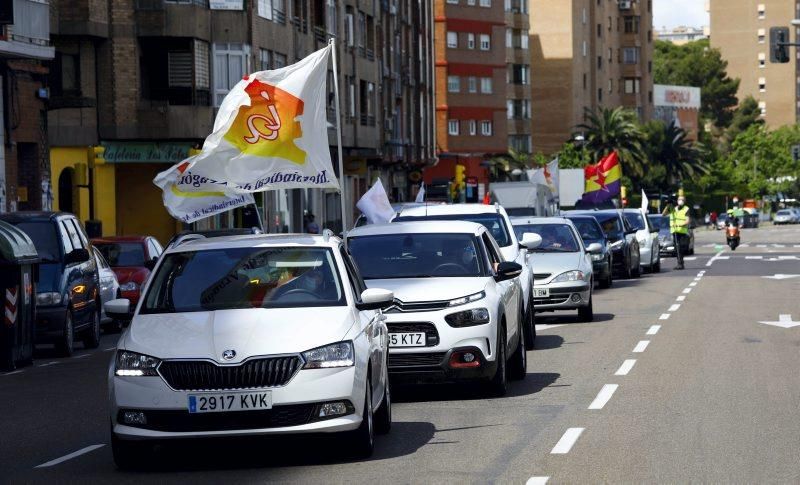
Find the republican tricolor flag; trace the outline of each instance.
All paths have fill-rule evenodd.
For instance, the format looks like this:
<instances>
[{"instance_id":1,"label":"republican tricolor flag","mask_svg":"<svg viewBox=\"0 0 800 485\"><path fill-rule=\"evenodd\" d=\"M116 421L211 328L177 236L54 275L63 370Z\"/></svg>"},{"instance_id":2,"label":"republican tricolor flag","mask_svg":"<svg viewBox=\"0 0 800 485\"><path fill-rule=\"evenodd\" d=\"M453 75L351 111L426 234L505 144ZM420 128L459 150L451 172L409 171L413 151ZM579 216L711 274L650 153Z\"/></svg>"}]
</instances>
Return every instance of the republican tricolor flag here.
<instances>
[{"instance_id":1,"label":"republican tricolor flag","mask_svg":"<svg viewBox=\"0 0 800 485\"><path fill-rule=\"evenodd\" d=\"M613 151L596 164L587 166L584 170L585 178L585 189L582 201L586 205L597 205L610 200L620 193L622 172L617 152Z\"/></svg>"}]
</instances>

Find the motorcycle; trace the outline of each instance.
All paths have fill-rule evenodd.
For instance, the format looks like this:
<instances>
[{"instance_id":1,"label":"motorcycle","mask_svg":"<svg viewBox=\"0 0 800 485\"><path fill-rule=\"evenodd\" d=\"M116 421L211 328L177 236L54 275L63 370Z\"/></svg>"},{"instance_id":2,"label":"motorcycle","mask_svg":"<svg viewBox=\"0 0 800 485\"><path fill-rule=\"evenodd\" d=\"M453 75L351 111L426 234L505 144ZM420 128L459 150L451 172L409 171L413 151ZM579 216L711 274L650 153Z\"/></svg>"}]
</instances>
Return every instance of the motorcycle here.
<instances>
[{"instance_id":1,"label":"motorcycle","mask_svg":"<svg viewBox=\"0 0 800 485\"><path fill-rule=\"evenodd\" d=\"M734 251L736 250L740 243L740 230L737 221L733 220L729 220L726 224L726 240L729 247Z\"/></svg>"}]
</instances>

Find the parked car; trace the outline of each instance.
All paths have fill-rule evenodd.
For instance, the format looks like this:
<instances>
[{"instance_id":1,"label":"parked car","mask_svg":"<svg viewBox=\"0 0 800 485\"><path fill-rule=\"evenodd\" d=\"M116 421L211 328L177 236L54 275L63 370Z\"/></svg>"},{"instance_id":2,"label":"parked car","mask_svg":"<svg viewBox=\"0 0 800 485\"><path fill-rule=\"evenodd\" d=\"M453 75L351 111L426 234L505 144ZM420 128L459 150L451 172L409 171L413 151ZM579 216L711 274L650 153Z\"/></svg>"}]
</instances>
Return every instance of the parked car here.
<instances>
[{"instance_id":1,"label":"parked car","mask_svg":"<svg viewBox=\"0 0 800 485\"><path fill-rule=\"evenodd\" d=\"M130 300L134 306L140 298L141 290L157 260L163 251L162 245L153 237L147 236L119 236L93 239L92 243L102 254L114 271L120 284L121 297Z\"/></svg>"},{"instance_id":2,"label":"parked car","mask_svg":"<svg viewBox=\"0 0 800 485\"><path fill-rule=\"evenodd\" d=\"M773 223L776 225L793 224L800 222L800 218L796 212L790 209L784 209L777 211L773 219Z\"/></svg>"},{"instance_id":3,"label":"parked car","mask_svg":"<svg viewBox=\"0 0 800 485\"><path fill-rule=\"evenodd\" d=\"M115 273L98 249L93 246L92 251L98 268L101 318L101 324L116 330L120 329L119 323L106 314L104 307L105 303L121 297L120 285Z\"/></svg>"},{"instance_id":4,"label":"parked car","mask_svg":"<svg viewBox=\"0 0 800 485\"><path fill-rule=\"evenodd\" d=\"M599 253L595 253L591 254L594 277L601 288L610 288L613 283L613 253L610 248L609 242L600 225L594 217L577 215L567 215L566 218L571 221L580 235L586 247L594 243L599 244L603 250Z\"/></svg>"},{"instance_id":5,"label":"parked car","mask_svg":"<svg viewBox=\"0 0 800 485\"><path fill-rule=\"evenodd\" d=\"M348 437L347 448L364 458L373 452L373 432L386 433L391 428L391 397L387 378L388 333L379 310L393 304L392 291L367 289L340 241L327 230L323 236L261 235L212 238L187 242L164 252L149 279L127 330L122 335L109 370L109 387L112 454L120 468L134 468L147 463L155 442L180 438L195 438L341 432ZM119 299L106 304L107 313L124 319L132 309L129 299Z\"/></svg>"},{"instance_id":6,"label":"parked car","mask_svg":"<svg viewBox=\"0 0 800 485\"><path fill-rule=\"evenodd\" d=\"M609 241L609 246L613 254L613 270L616 277L632 278L641 276L641 261L639 245L636 236L636 229L632 227L622 215L621 210L613 209L611 210L583 211L569 211L567 215L587 215L595 218L601 226Z\"/></svg>"},{"instance_id":7,"label":"parked car","mask_svg":"<svg viewBox=\"0 0 800 485\"><path fill-rule=\"evenodd\" d=\"M602 246L598 243L593 243L586 247L574 224L568 219L561 217L551 218L512 218L515 230L539 235L542 239L541 243L533 252L534 263L538 271L534 287L534 300L537 313L567 310L577 310L580 321L589 322L593 320L593 298L594 275L591 254L602 254Z\"/></svg>"},{"instance_id":8,"label":"parked car","mask_svg":"<svg viewBox=\"0 0 800 485\"><path fill-rule=\"evenodd\" d=\"M366 226L355 229L348 234L348 248L368 286L386 288L395 292L395 304L386 311L390 345L389 370L391 377L413 381L428 380L460 381L469 380L488 382L492 395L506 394L508 377L521 380L526 374L526 354L524 334L527 330L521 283L518 278L522 271L521 264L506 261L497 243L485 227L477 223L454 221L433 222L403 222Z\"/></svg>"},{"instance_id":9,"label":"parked car","mask_svg":"<svg viewBox=\"0 0 800 485\"><path fill-rule=\"evenodd\" d=\"M403 208L393 222L433 220L433 221L463 221L480 223L485 226L500 248L506 261L515 262L521 265L523 269L518 279L523 290L524 306L527 324L525 345L528 350L532 350L536 336L535 325L535 314L532 294L534 269L532 260L529 256L528 248L536 242L532 240L520 240L511 229L511 222L504 208L498 204L493 205L477 204L452 204L420 207Z\"/></svg>"},{"instance_id":10,"label":"parked car","mask_svg":"<svg viewBox=\"0 0 800 485\"><path fill-rule=\"evenodd\" d=\"M659 237L658 239L659 228L653 225L643 212L639 209L622 209L623 215L626 220L633 228L637 230L636 237L639 247L642 266L651 272L655 273L660 272L661 267Z\"/></svg>"},{"instance_id":11,"label":"parked car","mask_svg":"<svg viewBox=\"0 0 800 485\"><path fill-rule=\"evenodd\" d=\"M674 239L670 231L670 226L669 217L656 214L648 216L653 226L658 228L659 232L658 236L661 256L675 256L676 254ZM689 237L686 252L687 256L695 253L695 240L694 231L695 225L693 221L689 228ZM727 214L723 219L727 220ZM723 218L723 214L718 217Z\"/></svg>"},{"instance_id":12,"label":"parked car","mask_svg":"<svg viewBox=\"0 0 800 485\"><path fill-rule=\"evenodd\" d=\"M23 212L0 215L0 219L13 225L25 232L33 241L41 260L37 286L35 335L37 343L54 343L59 353L65 357L73 354L75 336L81 337L85 348L95 348L99 345L101 312L99 296L99 280L98 267L92 255L92 247L81 224L73 214L59 212Z\"/></svg>"}]
</instances>

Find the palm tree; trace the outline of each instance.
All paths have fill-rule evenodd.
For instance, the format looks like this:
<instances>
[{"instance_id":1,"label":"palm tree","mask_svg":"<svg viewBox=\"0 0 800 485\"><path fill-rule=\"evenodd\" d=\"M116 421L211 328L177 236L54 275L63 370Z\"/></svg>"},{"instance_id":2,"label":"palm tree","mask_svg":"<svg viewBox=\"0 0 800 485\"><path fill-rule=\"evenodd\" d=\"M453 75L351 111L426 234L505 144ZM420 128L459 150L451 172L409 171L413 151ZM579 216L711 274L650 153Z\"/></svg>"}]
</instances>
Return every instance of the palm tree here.
<instances>
[{"instance_id":1,"label":"palm tree","mask_svg":"<svg viewBox=\"0 0 800 485\"><path fill-rule=\"evenodd\" d=\"M517 151L509 147L509 151L507 154L493 158L489 161L490 163L489 168L491 181L503 181L511 179L512 172L517 169L524 171L532 168L532 161L529 154Z\"/></svg>"},{"instance_id":2,"label":"palm tree","mask_svg":"<svg viewBox=\"0 0 800 485\"><path fill-rule=\"evenodd\" d=\"M677 183L686 179L695 178L710 172L704 160L702 150L693 144L691 140L687 139L687 132L673 122L668 125L662 125L663 133L658 135L658 140L651 140L650 149L651 158L656 162L664 166L670 186L674 187Z\"/></svg>"},{"instance_id":3,"label":"palm tree","mask_svg":"<svg viewBox=\"0 0 800 485\"><path fill-rule=\"evenodd\" d=\"M623 166L623 170L629 170L634 174L640 176L644 174L644 163L643 136L640 129L637 116L634 112L620 107L612 109L602 108L596 113L587 108L585 112L587 121L575 128L582 132L585 139L585 148L595 162L601 159L612 152L616 151Z\"/></svg>"}]
</instances>

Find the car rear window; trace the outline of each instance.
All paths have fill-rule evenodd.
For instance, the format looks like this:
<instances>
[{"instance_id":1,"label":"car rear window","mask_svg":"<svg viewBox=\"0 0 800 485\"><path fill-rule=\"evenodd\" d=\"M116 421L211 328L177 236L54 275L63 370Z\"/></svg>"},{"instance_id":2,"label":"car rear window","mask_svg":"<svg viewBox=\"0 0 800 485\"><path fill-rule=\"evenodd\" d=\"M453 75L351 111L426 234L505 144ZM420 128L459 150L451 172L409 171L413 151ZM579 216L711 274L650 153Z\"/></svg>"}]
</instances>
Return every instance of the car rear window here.
<instances>
[{"instance_id":1,"label":"car rear window","mask_svg":"<svg viewBox=\"0 0 800 485\"><path fill-rule=\"evenodd\" d=\"M395 219L396 222L413 221L428 221L432 220L437 221L464 221L482 224L491 234L500 247L506 247L512 244L511 238L503 217L499 214L447 214L443 215L413 216L400 216Z\"/></svg>"},{"instance_id":2,"label":"car rear window","mask_svg":"<svg viewBox=\"0 0 800 485\"><path fill-rule=\"evenodd\" d=\"M542 244L535 250L541 252L575 252L579 251L579 244L569 226L565 224L529 224L525 225L515 225L514 230L520 240L523 233L535 233L542 237Z\"/></svg>"},{"instance_id":3,"label":"car rear window","mask_svg":"<svg viewBox=\"0 0 800 485\"><path fill-rule=\"evenodd\" d=\"M101 242L95 244L108 262L111 267L140 267L145 265L145 259L144 248L142 244L138 242L122 243L109 243Z\"/></svg>"},{"instance_id":4,"label":"car rear window","mask_svg":"<svg viewBox=\"0 0 800 485\"><path fill-rule=\"evenodd\" d=\"M605 237L596 221L591 219L570 219L578 231L584 241L596 241L601 240Z\"/></svg>"},{"instance_id":5,"label":"car rear window","mask_svg":"<svg viewBox=\"0 0 800 485\"><path fill-rule=\"evenodd\" d=\"M624 216L627 221L634 229L638 230L642 230L646 229L645 222L641 213L625 212Z\"/></svg>"},{"instance_id":6,"label":"car rear window","mask_svg":"<svg viewBox=\"0 0 800 485\"><path fill-rule=\"evenodd\" d=\"M20 222L15 225L28 235L31 239L43 263L54 262L60 261L61 249L60 240L57 233L55 224L49 221L42 221L40 222Z\"/></svg>"}]
</instances>

